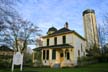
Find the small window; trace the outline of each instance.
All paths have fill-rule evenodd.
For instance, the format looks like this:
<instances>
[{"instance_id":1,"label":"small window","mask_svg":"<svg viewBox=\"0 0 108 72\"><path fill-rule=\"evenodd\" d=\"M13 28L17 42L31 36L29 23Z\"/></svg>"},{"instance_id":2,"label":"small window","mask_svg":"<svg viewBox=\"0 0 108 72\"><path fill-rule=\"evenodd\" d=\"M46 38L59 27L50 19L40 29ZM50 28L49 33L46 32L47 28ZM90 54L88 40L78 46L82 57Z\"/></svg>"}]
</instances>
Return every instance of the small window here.
<instances>
[{"instance_id":1,"label":"small window","mask_svg":"<svg viewBox=\"0 0 108 72\"><path fill-rule=\"evenodd\" d=\"M47 39L47 46L49 46L49 39Z\"/></svg>"},{"instance_id":2,"label":"small window","mask_svg":"<svg viewBox=\"0 0 108 72\"><path fill-rule=\"evenodd\" d=\"M66 36L64 36L62 37L63 43L64 44L66 44Z\"/></svg>"},{"instance_id":3,"label":"small window","mask_svg":"<svg viewBox=\"0 0 108 72\"><path fill-rule=\"evenodd\" d=\"M46 59L49 60L49 50L47 50L47 54Z\"/></svg>"},{"instance_id":4,"label":"small window","mask_svg":"<svg viewBox=\"0 0 108 72\"><path fill-rule=\"evenodd\" d=\"M82 43L81 45L81 52L83 52Z\"/></svg>"},{"instance_id":5,"label":"small window","mask_svg":"<svg viewBox=\"0 0 108 72\"><path fill-rule=\"evenodd\" d=\"M43 60L45 60L45 50L43 50Z\"/></svg>"},{"instance_id":6,"label":"small window","mask_svg":"<svg viewBox=\"0 0 108 72\"><path fill-rule=\"evenodd\" d=\"M67 59L70 59L70 55L68 51L67 54Z\"/></svg>"},{"instance_id":7,"label":"small window","mask_svg":"<svg viewBox=\"0 0 108 72\"><path fill-rule=\"evenodd\" d=\"M80 58L80 50L78 50L78 55Z\"/></svg>"},{"instance_id":8,"label":"small window","mask_svg":"<svg viewBox=\"0 0 108 72\"><path fill-rule=\"evenodd\" d=\"M56 49L52 50L52 59L56 59L56 50L54 50Z\"/></svg>"},{"instance_id":9,"label":"small window","mask_svg":"<svg viewBox=\"0 0 108 72\"><path fill-rule=\"evenodd\" d=\"M70 54L68 50L65 51L66 57L66 59L69 60L70 58Z\"/></svg>"},{"instance_id":10,"label":"small window","mask_svg":"<svg viewBox=\"0 0 108 72\"><path fill-rule=\"evenodd\" d=\"M57 45L57 37L55 37L54 40L54 44Z\"/></svg>"}]
</instances>

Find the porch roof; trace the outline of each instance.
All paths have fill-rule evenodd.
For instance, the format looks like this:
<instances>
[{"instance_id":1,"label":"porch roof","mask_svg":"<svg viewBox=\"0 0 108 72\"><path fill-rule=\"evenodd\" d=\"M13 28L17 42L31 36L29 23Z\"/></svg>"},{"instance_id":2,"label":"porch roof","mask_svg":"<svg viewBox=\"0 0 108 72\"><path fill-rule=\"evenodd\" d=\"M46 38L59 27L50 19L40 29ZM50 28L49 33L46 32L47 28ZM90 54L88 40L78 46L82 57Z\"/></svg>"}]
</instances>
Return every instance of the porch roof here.
<instances>
[{"instance_id":1,"label":"porch roof","mask_svg":"<svg viewBox=\"0 0 108 72\"><path fill-rule=\"evenodd\" d=\"M69 44L61 44L57 45L45 46L39 47L40 49L47 48L73 48L73 46Z\"/></svg>"}]
</instances>

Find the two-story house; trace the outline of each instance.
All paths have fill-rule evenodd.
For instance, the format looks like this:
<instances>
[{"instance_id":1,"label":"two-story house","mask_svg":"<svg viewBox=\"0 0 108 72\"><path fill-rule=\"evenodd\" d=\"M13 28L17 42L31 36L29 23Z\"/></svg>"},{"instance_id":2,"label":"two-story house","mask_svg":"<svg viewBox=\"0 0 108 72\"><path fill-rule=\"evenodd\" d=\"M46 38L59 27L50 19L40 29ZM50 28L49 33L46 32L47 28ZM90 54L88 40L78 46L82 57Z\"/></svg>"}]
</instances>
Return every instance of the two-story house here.
<instances>
[{"instance_id":1,"label":"two-story house","mask_svg":"<svg viewBox=\"0 0 108 72\"><path fill-rule=\"evenodd\" d=\"M47 31L47 35L42 37L43 41L43 46L38 48L42 49L41 50L41 58L43 65L52 67L58 65L61 67L68 67L77 65L78 56L79 57L84 56L85 54L85 39L83 37L73 30L70 30L68 27L68 23L66 22L65 26L62 28L58 30L54 27L49 28L48 33Z\"/></svg>"}]
</instances>

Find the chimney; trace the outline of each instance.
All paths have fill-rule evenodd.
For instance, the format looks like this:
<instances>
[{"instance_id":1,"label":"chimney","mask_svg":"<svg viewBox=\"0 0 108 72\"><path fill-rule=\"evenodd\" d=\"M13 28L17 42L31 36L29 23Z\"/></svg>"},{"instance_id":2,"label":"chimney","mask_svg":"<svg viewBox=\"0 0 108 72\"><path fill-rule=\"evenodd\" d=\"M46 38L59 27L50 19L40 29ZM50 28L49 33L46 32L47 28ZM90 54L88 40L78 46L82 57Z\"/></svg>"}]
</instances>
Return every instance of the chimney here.
<instances>
[{"instance_id":1,"label":"chimney","mask_svg":"<svg viewBox=\"0 0 108 72\"><path fill-rule=\"evenodd\" d=\"M64 27L68 29L68 22L66 22L64 26Z\"/></svg>"}]
</instances>

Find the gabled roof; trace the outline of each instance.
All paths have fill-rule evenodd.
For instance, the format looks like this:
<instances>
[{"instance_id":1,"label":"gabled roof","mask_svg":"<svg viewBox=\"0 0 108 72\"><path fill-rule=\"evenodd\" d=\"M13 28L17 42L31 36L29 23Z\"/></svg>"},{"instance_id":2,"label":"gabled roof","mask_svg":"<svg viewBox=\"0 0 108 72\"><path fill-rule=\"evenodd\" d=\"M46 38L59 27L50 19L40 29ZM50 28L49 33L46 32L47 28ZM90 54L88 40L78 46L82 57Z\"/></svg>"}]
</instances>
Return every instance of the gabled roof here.
<instances>
[{"instance_id":1,"label":"gabled roof","mask_svg":"<svg viewBox=\"0 0 108 72\"><path fill-rule=\"evenodd\" d=\"M51 37L61 35L61 34L74 33L75 34L82 39L85 40L85 38L84 38L79 34L73 30L71 30L67 28L64 27L60 29L53 33L49 35L43 36L43 38Z\"/></svg>"},{"instance_id":2,"label":"gabled roof","mask_svg":"<svg viewBox=\"0 0 108 72\"><path fill-rule=\"evenodd\" d=\"M12 51L13 53L13 50L8 47L4 45L0 47L0 51Z\"/></svg>"},{"instance_id":3,"label":"gabled roof","mask_svg":"<svg viewBox=\"0 0 108 72\"><path fill-rule=\"evenodd\" d=\"M58 34L60 34L68 32L72 32L72 30L68 29L64 27L59 30L53 33L53 35Z\"/></svg>"},{"instance_id":4,"label":"gabled roof","mask_svg":"<svg viewBox=\"0 0 108 72\"><path fill-rule=\"evenodd\" d=\"M42 36L44 37L42 38L50 36L54 36L67 33L72 32L73 32L73 31L64 27L62 28L59 30L58 30L51 34L46 36Z\"/></svg>"}]
</instances>

